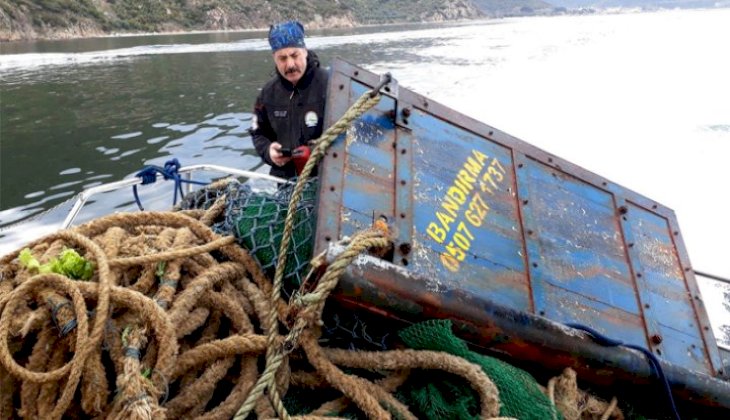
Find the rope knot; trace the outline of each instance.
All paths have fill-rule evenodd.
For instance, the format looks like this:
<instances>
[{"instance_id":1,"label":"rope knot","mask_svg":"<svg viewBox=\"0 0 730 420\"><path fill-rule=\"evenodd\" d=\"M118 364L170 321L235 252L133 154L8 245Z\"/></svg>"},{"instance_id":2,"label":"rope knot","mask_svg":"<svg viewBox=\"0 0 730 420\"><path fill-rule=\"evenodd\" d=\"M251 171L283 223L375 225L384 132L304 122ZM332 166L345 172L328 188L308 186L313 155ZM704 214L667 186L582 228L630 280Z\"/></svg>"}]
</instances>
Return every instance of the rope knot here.
<instances>
[{"instance_id":1,"label":"rope knot","mask_svg":"<svg viewBox=\"0 0 730 420\"><path fill-rule=\"evenodd\" d=\"M132 346L126 346L128 347L124 347L123 352L125 357L133 358L137 360L141 360L141 353L140 349Z\"/></svg>"},{"instance_id":2,"label":"rope knot","mask_svg":"<svg viewBox=\"0 0 730 420\"><path fill-rule=\"evenodd\" d=\"M208 183L197 181L187 180L183 180L179 173L181 165L177 158L173 158L164 163L164 167L153 165L147 166L134 175L142 180L142 185L147 185L156 182L158 174L162 175L165 180L174 180L174 189L173 206L177 201L178 193L183 197L182 183L205 185ZM136 202L140 210L144 210L138 195L137 185L133 185L133 194Z\"/></svg>"}]
</instances>

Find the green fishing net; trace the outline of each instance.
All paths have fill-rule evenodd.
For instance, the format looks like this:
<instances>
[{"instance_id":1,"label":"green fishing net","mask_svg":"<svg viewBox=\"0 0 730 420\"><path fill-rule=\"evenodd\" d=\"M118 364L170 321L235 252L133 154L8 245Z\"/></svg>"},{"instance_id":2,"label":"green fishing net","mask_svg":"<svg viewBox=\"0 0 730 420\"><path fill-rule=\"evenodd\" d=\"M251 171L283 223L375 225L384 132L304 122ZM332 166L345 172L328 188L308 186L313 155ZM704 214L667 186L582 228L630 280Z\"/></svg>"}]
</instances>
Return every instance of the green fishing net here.
<instances>
[{"instance_id":1,"label":"green fishing net","mask_svg":"<svg viewBox=\"0 0 730 420\"><path fill-rule=\"evenodd\" d=\"M237 242L257 260L267 275L273 278L289 205L294 188L294 184L283 185L274 192L253 191L247 184L232 181L222 185L202 189L186 197L178 208L183 209L207 209L221 196L226 195L226 206L223 219L212 225L213 230L222 235L235 235ZM314 234L316 216L315 209L317 178L308 180L305 184L293 218L292 235L288 250L284 273L284 278L287 286L285 291L288 295L293 287L299 286L306 275L313 250Z\"/></svg>"},{"instance_id":2,"label":"green fishing net","mask_svg":"<svg viewBox=\"0 0 730 420\"><path fill-rule=\"evenodd\" d=\"M501 403L500 415L525 420L551 419L562 418L553 405L540 389L536 381L529 373L494 358L476 353L470 350L465 342L455 336L451 330L451 320L430 320L410 326L398 334L407 347L419 350L443 351L463 358L482 367L482 369L498 388ZM469 419L478 418L479 410L479 401L476 393L465 380L453 375L445 375L443 380L435 381L433 372L417 372L414 376L399 390L399 397L419 419Z\"/></svg>"}]
</instances>

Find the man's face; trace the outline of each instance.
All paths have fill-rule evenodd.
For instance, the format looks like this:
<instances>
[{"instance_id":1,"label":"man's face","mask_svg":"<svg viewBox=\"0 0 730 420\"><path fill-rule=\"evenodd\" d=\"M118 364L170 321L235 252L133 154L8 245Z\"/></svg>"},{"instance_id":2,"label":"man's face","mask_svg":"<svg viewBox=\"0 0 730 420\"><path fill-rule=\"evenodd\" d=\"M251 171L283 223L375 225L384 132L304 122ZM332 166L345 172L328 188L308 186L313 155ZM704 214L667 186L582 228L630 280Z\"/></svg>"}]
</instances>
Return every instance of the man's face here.
<instances>
[{"instance_id":1,"label":"man's face","mask_svg":"<svg viewBox=\"0 0 730 420\"><path fill-rule=\"evenodd\" d=\"M304 74L306 68L307 50L303 48L291 47L280 49L274 52L274 59L278 72L287 80L295 85L301 78Z\"/></svg>"}]
</instances>

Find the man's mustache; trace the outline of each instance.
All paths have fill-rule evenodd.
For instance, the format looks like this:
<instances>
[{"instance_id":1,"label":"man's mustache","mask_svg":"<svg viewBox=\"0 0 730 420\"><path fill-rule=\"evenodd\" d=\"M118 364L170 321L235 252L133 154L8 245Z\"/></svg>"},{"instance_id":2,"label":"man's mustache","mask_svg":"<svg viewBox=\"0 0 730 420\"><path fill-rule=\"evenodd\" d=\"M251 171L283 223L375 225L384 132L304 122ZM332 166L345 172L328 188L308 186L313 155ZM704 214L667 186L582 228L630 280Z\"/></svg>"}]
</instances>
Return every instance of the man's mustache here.
<instances>
[{"instance_id":1,"label":"man's mustache","mask_svg":"<svg viewBox=\"0 0 730 420\"><path fill-rule=\"evenodd\" d=\"M291 68L287 68L285 72L286 75L294 73L300 71L298 67L289 67Z\"/></svg>"}]
</instances>

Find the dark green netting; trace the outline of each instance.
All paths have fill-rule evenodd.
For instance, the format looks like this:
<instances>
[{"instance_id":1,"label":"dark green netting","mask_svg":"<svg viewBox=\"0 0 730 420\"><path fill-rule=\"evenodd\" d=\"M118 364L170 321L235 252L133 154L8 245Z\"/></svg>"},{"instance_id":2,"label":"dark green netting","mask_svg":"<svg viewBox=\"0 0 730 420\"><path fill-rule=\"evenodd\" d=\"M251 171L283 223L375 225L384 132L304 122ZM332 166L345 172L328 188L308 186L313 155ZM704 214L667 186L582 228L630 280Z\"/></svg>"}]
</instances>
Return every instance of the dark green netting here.
<instances>
[{"instance_id":1,"label":"dark green netting","mask_svg":"<svg viewBox=\"0 0 730 420\"><path fill-rule=\"evenodd\" d=\"M541 419L550 420L561 417L547 397L541 391L536 381L529 373L494 358L476 353L470 350L465 342L455 336L451 330L451 320L430 320L408 327L398 334L407 347L419 350L443 351L463 358L480 366L498 388L501 403L500 416L519 418L523 420ZM478 417L479 409L478 395L465 380L452 375L444 376L445 380L435 381L433 372L420 372L420 378L413 376L399 391L399 398L408 405L418 418L437 419L470 419Z\"/></svg>"},{"instance_id":2,"label":"dark green netting","mask_svg":"<svg viewBox=\"0 0 730 420\"><path fill-rule=\"evenodd\" d=\"M257 260L267 274L272 277L276 266L288 208L295 184L282 185L275 193L253 192L249 186L233 181L222 187L202 189L186 197L180 206L181 209L208 209L221 195L226 195L226 207L223 220L216 223L212 227L217 233L225 235L235 235L237 242ZM284 279L287 285L285 292L289 294L292 288L299 286L307 272L310 260L312 256L316 215L315 209L317 178L306 181L294 218L292 237L288 251Z\"/></svg>"}]
</instances>

